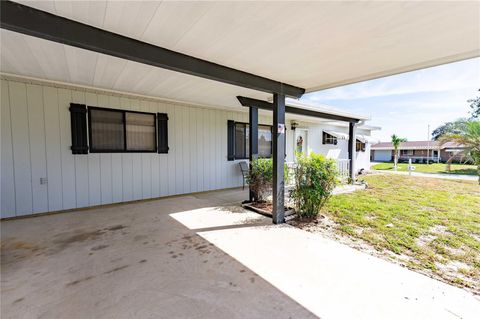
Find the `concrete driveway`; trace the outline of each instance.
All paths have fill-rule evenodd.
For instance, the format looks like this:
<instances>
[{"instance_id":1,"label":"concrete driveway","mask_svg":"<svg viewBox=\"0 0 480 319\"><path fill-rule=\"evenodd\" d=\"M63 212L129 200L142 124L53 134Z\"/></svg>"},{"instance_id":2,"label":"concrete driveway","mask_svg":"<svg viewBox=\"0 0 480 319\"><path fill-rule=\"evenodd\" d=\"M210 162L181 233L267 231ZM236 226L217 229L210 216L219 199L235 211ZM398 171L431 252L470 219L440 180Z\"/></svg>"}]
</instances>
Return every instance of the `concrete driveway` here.
<instances>
[{"instance_id":1,"label":"concrete driveway","mask_svg":"<svg viewBox=\"0 0 480 319\"><path fill-rule=\"evenodd\" d=\"M264 224L270 224L270 220L252 213L248 213L228 203L237 204L248 196L246 191L230 190L137 203L127 204L46 216L1 222L2 255L1 278L1 319L14 318L192 318L306 318L315 317L311 313L236 260L174 219L169 214L196 211L219 214L216 225L208 224L210 230Z\"/></svg>"},{"instance_id":2,"label":"concrete driveway","mask_svg":"<svg viewBox=\"0 0 480 319\"><path fill-rule=\"evenodd\" d=\"M466 291L446 284L314 234L286 225L272 225L270 219L243 210L237 204L248 195L245 191L230 190L135 203L40 217L2 222L2 318L259 318L407 318L479 318L480 300Z\"/></svg>"}]
</instances>

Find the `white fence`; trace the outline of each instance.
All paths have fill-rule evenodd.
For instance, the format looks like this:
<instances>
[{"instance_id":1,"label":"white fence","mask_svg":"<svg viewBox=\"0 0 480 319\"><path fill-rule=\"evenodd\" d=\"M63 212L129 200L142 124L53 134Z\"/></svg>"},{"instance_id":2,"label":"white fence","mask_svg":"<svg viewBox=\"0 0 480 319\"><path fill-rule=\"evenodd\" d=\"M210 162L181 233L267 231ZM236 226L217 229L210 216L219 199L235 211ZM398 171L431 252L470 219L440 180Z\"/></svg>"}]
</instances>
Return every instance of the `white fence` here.
<instances>
[{"instance_id":1,"label":"white fence","mask_svg":"<svg viewBox=\"0 0 480 319\"><path fill-rule=\"evenodd\" d=\"M346 181L349 177L349 173L350 161L349 159L337 159L336 161L337 169L339 177L342 181ZM289 171L289 175L290 177L288 181L288 185L294 184L294 179L295 173L296 163L292 162L287 162L288 169Z\"/></svg>"},{"instance_id":2,"label":"white fence","mask_svg":"<svg viewBox=\"0 0 480 319\"><path fill-rule=\"evenodd\" d=\"M348 159L337 159L337 168L340 179L344 180L348 179L349 175L350 160Z\"/></svg>"}]
</instances>

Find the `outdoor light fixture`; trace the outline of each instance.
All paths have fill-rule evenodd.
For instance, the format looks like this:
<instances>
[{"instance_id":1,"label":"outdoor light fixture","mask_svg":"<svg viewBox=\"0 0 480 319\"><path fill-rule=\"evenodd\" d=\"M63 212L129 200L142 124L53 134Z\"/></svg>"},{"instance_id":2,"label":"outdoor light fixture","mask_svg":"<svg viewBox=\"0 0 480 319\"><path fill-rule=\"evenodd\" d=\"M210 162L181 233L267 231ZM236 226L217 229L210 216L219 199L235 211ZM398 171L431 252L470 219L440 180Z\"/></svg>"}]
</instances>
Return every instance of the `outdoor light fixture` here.
<instances>
[{"instance_id":1,"label":"outdoor light fixture","mask_svg":"<svg viewBox=\"0 0 480 319\"><path fill-rule=\"evenodd\" d=\"M291 128L293 131L298 127L298 123L294 121L291 121Z\"/></svg>"}]
</instances>

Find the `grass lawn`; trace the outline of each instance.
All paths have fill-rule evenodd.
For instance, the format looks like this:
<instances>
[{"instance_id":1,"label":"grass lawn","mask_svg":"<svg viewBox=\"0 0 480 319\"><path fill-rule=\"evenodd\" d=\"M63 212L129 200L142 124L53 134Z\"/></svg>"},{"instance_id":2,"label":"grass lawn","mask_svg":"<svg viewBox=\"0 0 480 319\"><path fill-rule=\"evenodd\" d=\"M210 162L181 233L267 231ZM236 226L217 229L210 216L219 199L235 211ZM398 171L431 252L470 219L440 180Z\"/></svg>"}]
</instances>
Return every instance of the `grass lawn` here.
<instances>
[{"instance_id":1,"label":"grass lawn","mask_svg":"<svg viewBox=\"0 0 480 319\"><path fill-rule=\"evenodd\" d=\"M316 222L302 227L307 230L322 232L322 228L332 229L335 233L354 241L360 241L376 254L396 261L409 267L463 287L466 287L480 295L480 187L476 182L447 180L428 178L419 178L397 175L379 175L364 176L369 188L363 191L334 196L327 203ZM331 224L326 227L327 220Z\"/></svg>"},{"instance_id":2,"label":"grass lawn","mask_svg":"<svg viewBox=\"0 0 480 319\"><path fill-rule=\"evenodd\" d=\"M446 169L447 165L442 163L435 163L431 164L412 164L415 168L415 172L432 173L446 174L447 173L452 174L473 175L477 175L477 167L474 165L451 164L451 171L448 173ZM379 170L394 170L394 163L379 163L372 166L372 169ZM397 170L407 172L408 170L408 163L399 163Z\"/></svg>"}]
</instances>

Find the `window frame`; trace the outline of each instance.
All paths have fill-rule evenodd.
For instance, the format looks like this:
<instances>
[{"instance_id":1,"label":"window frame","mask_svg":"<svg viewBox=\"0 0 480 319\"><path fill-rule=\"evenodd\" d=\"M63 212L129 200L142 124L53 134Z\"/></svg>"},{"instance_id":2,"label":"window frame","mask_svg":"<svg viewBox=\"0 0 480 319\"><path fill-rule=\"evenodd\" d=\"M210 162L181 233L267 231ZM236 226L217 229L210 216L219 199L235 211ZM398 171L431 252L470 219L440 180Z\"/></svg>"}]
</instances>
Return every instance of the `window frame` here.
<instances>
[{"instance_id":1,"label":"window frame","mask_svg":"<svg viewBox=\"0 0 480 319\"><path fill-rule=\"evenodd\" d=\"M338 143L338 138L335 136L324 131L322 131L322 144L327 145L337 145ZM327 139L329 140L327 143Z\"/></svg>"},{"instance_id":2,"label":"window frame","mask_svg":"<svg viewBox=\"0 0 480 319\"><path fill-rule=\"evenodd\" d=\"M361 141L362 140L356 139L356 152L365 152L366 150L366 143ZM359 146L360 143L360 148Z\"/></svg>"},{"instance_id":3,"label":"window frame","mask_svg":"<svg viewBox=\"0 0 480 319\"><path fill-rule=\"evenodd\" d=\"M123 109L107 108L101 107L89 106L87 107L88 119L88 135L89 149L90 153L156 153L158 149L158 145L157 134L158 130L157 123L157 114L149 112L134 111ZM123 128L124 138L123 149L121 150L97 149L92 146L92 131L91 127L92 123L91 118L91 114L90 110L110 111L113 112L122 113L123 123ZM155 146L153 150L127 150L127 132L126 113L134 113L152 115L154 118L154 127L155 129L154 134Z\"/></svg>"},{"instance_id":4,"label":"window frame","mask_svg":"<svg viewBox=\"0 0 480 319\"><path fill-rule=\"evenodd\" d=\"M248 155L246 151L247 149L247 140L246 142L247 131L249 128L249 123L245 122L240 122L234 121L234 131L236 135L237 123L244 126L245 147L245 148L243 157L241 157L237 156L236 149L236 136L234 138L234 148L233 146L234 154L234 160L248 160L249 158L249 153ZM272 158L273 154L273 126L265 124L258 124L258 127L262 126L263 127L269 127L272 135L272 140L270 141L272 153L268 156L260 156L259 154L259 158Z\"/></svg>"}]
</instances>

